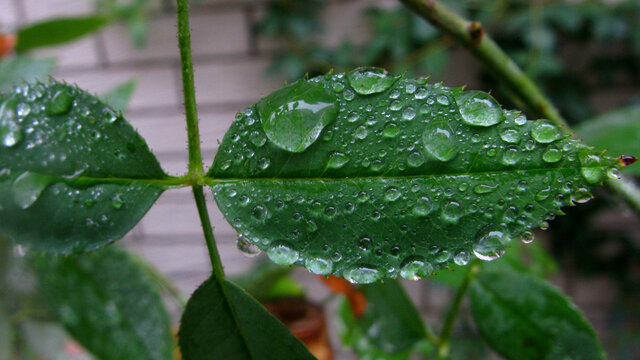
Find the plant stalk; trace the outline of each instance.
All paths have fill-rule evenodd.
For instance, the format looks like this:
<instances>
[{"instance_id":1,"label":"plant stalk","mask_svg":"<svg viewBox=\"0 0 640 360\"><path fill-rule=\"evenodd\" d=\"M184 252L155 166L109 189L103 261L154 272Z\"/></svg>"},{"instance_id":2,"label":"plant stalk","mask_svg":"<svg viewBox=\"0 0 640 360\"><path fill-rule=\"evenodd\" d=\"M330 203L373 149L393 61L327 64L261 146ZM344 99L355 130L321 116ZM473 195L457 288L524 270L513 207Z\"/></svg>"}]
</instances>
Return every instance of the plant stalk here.
<instances>
[{"instance_id":1,"label":"plant stalk","mask_svg":"<svg viewBox=\"0 0 640 360\"><path fill-rule=\"evenodd\" d=\"M213 275L221 284L225 276L220 257L216 244L211 223L206 205L203 188L201 185L195 185L192 189L201 222L210 259L212 266Z\"/></svg>"},{"instance_id":2,"label":"plant stalk","mask_svg":"<svg viewBox=\"0 0 640 360\"><path fill-rule=\"evenodd\" d=\"M193 63L192 58L190 28L189 13L189 0L177 0L177 10L178 38L180 54L185 112L188 133L189 173L192 177L197 177L202 175L204 171L202 161L197 109L195 93Z\"/></svg>"},{"instance_id":3,"label":"plant stalk","mask_svg":"<svg viewBox=\"0 0 640 360\"><path fill-rule=\"evenodd\" d=\"M505 85L512 98L523 105L533 115L547 119L558 127L562 133L573 136L573 131L554 105L517 65L497 44L486 32L483 26L479 22L467 20L454 12L437 0L400 0L403 4L428 21L433 25L454 38L463 45L500 81ZM624 176L620 179L605 182L609 189L619 194L636 213L640 215L639 187L632 181Z\"/></svg>"},{"instance_id":4,"label":"plant stalk","mask_svg":"<svg viewBox=\"0 0 640 360\"><path fill-rule=\"evenodd\" d=\"M450 348L450 340L454 325L460 311L461 305L471 282L480 270L479 260L475 259L468 267L465 277L459 287L446 317L440 337L440 342L438 346L438 359L445 359L448 357Z\"/></svg>"}]
</instances>

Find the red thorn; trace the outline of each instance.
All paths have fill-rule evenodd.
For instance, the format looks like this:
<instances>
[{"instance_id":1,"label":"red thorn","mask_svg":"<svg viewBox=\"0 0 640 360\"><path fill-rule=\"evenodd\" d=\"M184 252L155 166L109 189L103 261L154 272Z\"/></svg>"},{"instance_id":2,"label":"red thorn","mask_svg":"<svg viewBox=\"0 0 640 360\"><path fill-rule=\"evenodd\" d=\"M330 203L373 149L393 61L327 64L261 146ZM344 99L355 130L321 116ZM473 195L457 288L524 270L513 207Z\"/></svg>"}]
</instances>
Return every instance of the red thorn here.
<instances>
[{"instance_id":1,"label":"red thorn","mask_svg":"<svg viewBox=\"0 0 640 360\"><path fill-rule=\"evenodd\" d=\"M623 155L618 158L625 167L630 165L636 162L637 160L637 158L633 156L627 155Z\"/></svg>"}]
</instances>

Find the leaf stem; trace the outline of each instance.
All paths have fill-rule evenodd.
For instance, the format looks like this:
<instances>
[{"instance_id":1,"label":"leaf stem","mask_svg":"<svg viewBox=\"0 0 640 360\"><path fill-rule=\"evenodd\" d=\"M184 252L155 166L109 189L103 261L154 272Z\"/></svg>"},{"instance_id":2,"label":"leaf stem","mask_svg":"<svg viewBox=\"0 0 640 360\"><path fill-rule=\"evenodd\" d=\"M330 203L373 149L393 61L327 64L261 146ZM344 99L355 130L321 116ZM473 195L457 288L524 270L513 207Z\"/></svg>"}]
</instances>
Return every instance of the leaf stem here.
<instances>
[{"instance_id":1,"label":"leaf stem","mask_svg":"<svg viewBox=\"0 0 640 360\"><path fill-rule=\"evenodd\" d=\"M402 3L428 21L433 25L454 38L463 45L500 81L505 85L508 91L515 100L522 103L533 115L547 119L559 127L564 134L573 135L573 131L556 108L518 66L498 45L486 32L482 24L476 21L472 22L455 13L437 0L400 0ZM633 186L633 182L623 176L622 180L607 181L608 187L618 193L636 212L640 214L637 186Z\"/></svg>"},{"instance_id":2,"label":"leaf stem","mask_svg":"<svg viewBox=\"0 0 640 360\"><path fill-rule=\"evenodd\" d=\"M203 188L200 184L192 187L194 197L198 211L208 250L212 267L213 275L224 289L222 282L225 278L225 276L220 257L216 244L211 223L206 205Z\"/></svg>"},{"instance_id":3,"label":"leaf stem","mask_svg":"<svg viewBox=\"0 0 640 360\"><path fill-rule=\"evenodd\" d=\"M177 0L177 11L178 37L180 54L185 112L188 135L189 167L189 175L194 176L198 176L204 173L201 152L198 118L195 93L193 64L192 60L191 43L188 0Z\"/></svg>"},{"instance_id":4,"label":"leaf stem","mask_svg":"<svg viewBox=\"0 0 640 360\"><path fill-rule=\"evenodd\" d=\"M449 356L450 343L450 339L453 329L453 327L458 316L462 302L471 282L480 270L479 260L475 259L468 267L465 277L459 287L450 308L449 308L440 337L440 342L438 346L438 359L445 359Z\"/></svg>"}]
</instances>

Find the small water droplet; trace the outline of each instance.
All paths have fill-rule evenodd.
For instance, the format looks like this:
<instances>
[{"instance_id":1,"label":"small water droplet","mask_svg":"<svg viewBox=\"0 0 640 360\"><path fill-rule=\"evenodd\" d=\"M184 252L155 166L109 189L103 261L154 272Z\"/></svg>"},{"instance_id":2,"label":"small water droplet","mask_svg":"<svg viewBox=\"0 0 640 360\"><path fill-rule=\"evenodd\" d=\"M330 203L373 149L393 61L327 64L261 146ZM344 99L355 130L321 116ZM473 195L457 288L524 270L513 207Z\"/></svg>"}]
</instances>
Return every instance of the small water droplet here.
<instances>
[{"instance_id":1,"label":"small water droplet","mask_svg":"<svg viewBox=\"0 0 640 360\"><path fill-rule=\"evenodd\" d=\"M412 107L408 107L406 108L405 108L402 114L402 117L406 120L412 120L416 115L416 110Z\"/></svg>"},{"instance_id":2,"label":"small water droplet","mask_svg":"<svg viewBox=\"0 0 640 360\"><path fill-rule=\"evenodd\" d=\"M500 131L500 136L502 140L508 143L516 144L520 142L521 138L519 131L509 128L505 128Z\"/></svg>"},{"instance_id":3,"label":"small water droplet","mask_svg":"<svg viewBox=\"0 0 640 360\"><path fill-rule=\"evenodd\" d=\"M60 90L55 93L47 110L50 115L63 115L67 113L71 110L73 99L71 95L67 90Z\"/></svg>"},{"instance_id":4,"label":"small water droplet","mask_svg":"<svg viewBox=\"0 0 640 360\"><path fill-rule=\"evenodd\" d=\"M480 126L485 127L492 126L501 122L504 120L504 115L498 103L489 95L485 93L474 91L467 93L460 108L460 112L465 123L472 126Z\"/></svg>"},{"instance_id":5,"label":"small water droplet","mask_svg":"<svg viewBox=\"0 0 640 360\"><path fill-rule=\"evenodd\" d=\"M23 102L16 104L16 113L18 117L24 117L28 116L31 112L31 108L29 104L24 102Z\"/></svg>"},{"instance_id":6,"label":"small water droplet","mask_svg":"<svg viewBox=\"0 0 640 360\"><path fill-rule=\"evenodd\" d=\"M444 222L452 224L456 224L462 216L464 216L465 212L461 204L455 201L450 201L443 206L442 211L441 217Z\"/></svg>"},{"instance_id":7,"label":"small water droplet","mask_svg":"<svg viewBox=\"0 0 640 360\"><path fill-rule=\"evenodd\" d=\"M0 141L3 146L8 147L13 147L22 141L23 137L23 133L21 128L16 120L13 106L10 101L5 101L0 108Z\"/></svg>"},{"instance_id":8,"label":"small water droplet","mask_svg":"<svg viewBox=\"0 0 640 360\"><path fill-rule=\"evenodd\" d=\"M260 254L261 252L260 248L254 244L249 241L246 237L240 234L237 239L236 244L238 250L244 255L248 257L254 257Z\"/></svg>"},{"instance_id":9,"label":"small water droplet","mask_svg":"<svg viewBox=\"0 0 640 360\"><path fill-rule=\"evenodd\" d=\"M434 208L433 202L427 197L421 197L421 198L417 200L416 204L413 210L414 213L419 216L426 216L430 214L433 210Z\"/></svg>"},{"instance_id":10,"label":"small water droplet","mask_svg":"<svg viewBox=\"0 0 640 360\"><path fill-rule=\"evenodd\" d=\"M362 125L355 129L354 135L356 138L361 139L361 140L366 138L368 134L368 132L367 128L363 125Z\"/></svg>"},{"instance_id":11,"label":"small water droplet","mask_svg":"<svg viewBox=\"0 0 640 360\"><path fill-rule=\"evenodd\" d=\"M385 193L385 199L389 201L394 201L398 199L402 194L397 188L393 187L389 188L388 188Z\"/></svg>"},{"instance_id":12,"label":"small water droplet","mask_svg":"<svg viewBox=\"0 0 640 360\"><path fill-rule=\"evenodd\" d=\"M389 138L393 138L397 136L400 130L397 125L393 123L388 123L383 130L383 134L382 132L383 137Z\"/></svg>"},{"instance_id":13,"label":"small water droplet","mask_svg":"<svg viewBox=\"0 0 640 360\"><path fill-rule=\"evenodd\" d=\"M432 264L428 263L424 258L417 256L411 256L403 261L401 267L400 271L400 275L405 279L415 281L426 277L433 273L434 268Z\"/></svg>"},{"instance_id":14,"label":"small water droplet","mask_svg":"<svg viewBox=\"0 0 640 360\"><path fill-rule=\"evenodd\" d=\"M123 207L124 203L121 199L119 195L116 195L112 200L111 204L114 209L120 209Z\"/></svg>"},{"instance_id":15,"label":"small water droplet","mask_svg":"<svg viewBox=\"0 0 640 360\"><path fill-rule=\"evenodd\" d=\"M415 151L408 155L407 161L408 165L412 167L417 167L421 166L424 162L425 160L424 155L420 152Z\"/></svg>"},{"instance_id":16,"label":"small water droplet","mask_svg":"<svg viewBox=\"0 0 640 360\"><path fill-rule=\"evenodd\" d=\"M581 153L579 156L581 164L581 172L584 178L587 182L591 184L595 184L600 183L604 179L605 173L601 163L601 158L597 155Z\"/></svg>"},{"instance_id":17,"label":"small water droplet","mask_svg":"<svg viewBox=\"0 0 640 360\"><path fill-rule=\"evenodd\" d=\"M446 106L450 105L450 101L448 97L446 95L442 94L440 95L438 95L436 101L440 104Z\"/></svg>"},{"instance_id":18,"label":"small water droplet","mask_svg":"<svg viewBox=\"0 0 640 360\"><path fill-rule=\"evenodd\" d=\"M529 231L525 231L520 238L521 242L525 244L529 244L533 242L534 240L534 236L533 232Z\"/></svg>"},{"instance_id":19,"label":"small water droplet","mask_svg":"<svg viewBox=\"0 0 640 360\"><path fill-rule=\"evenodd\" d=\"M506 235L504 231L491 225L488 225L479 231L476 235L473 246L473 252L480 260L491 261L497 259L504 253L506 247L510 241L510 238Z\"/></svg>"},{"instance_id":20,"label":"small water droplet","mask_svg":"<svg viewBox=\"0 0 640 360\"><path fill-rule=\"evenodd\" d=\"M526 124L527 120L525 116L523 115L518 115L514 120L515 124L521 126L525 124Z\"/></svg>"},{"instance_id":21,"label":"small water droplet","mask_svg":"<svg viewBox=\"0 0 640 360\"><path fill-rule=\"evenodd\" d=\"M496 190L499 186L498 184L491 184L493 185L485 184L479 184L475 186L474 185L473 192L477 194L485 194L490 193Z\"/></svg>"},{"instance_id":22,"label":"small water droplet","mask_svg":"<svg viewBox=\"0 0 640 360\"><path fill-rule=\"evenodd\" d=\"M267 140L266 138L261 132L257 131L253 131L250 135L250 139L251 143L257 147L261 147L265 144Z\"/></svg>"},{"instance_id":23,"label":"small water droplet","mask_svg":"<svg viewBox=\"0 0 640 360\"><path fill-rule=\"evenodd\" d=\"M267 219L268 215L268 210L264 206L260 205L253 207L252 214L255 219L259 221L263 221Z\"/></svg>"},{"instance_id":24,"label":"small water droplet","mask_svg":"<svg viewBox=\"0 0 640 360\"><path fill-rule=\"evenodd\" d=\"M502 156L501 162L505 165L513 165L517 164L520 160L521 159L521 155L520 151L516 148L515 147L511 147L506 149Z\"/></svg>"},{"instance_id":25,"label":"small water droplet","mask_svg":"<svg viewBox=\"0 0 640 360\"><path fill-rule=\"evenodd\" d=\"M311 272L315 274L325 276L331 274L333 270L333 261L329 259L326 259L318 257L312 257L305 260L305 267Z\"/></svg>"},{"instance_id":26,"label":"small water droplet","mask_svg":"<svg viewBox=\"0 0 640 360\"><path fill-rule=\"evenodd\" d=\"M543 161L547 162L548 163L554 163L560 161L562 158L562 152L556 148L552 147L551 147L546 150L545 151L542 156Z\"/></svg>"},{"instance_id":27,"label":"small water droplet","mask_svg":"<svg viewBox=\"0 0 640 360\"><path fill-rule=\"evenodd\" d=\"M350 159L345 155L341 153L336 152L331 155L327 163L327 168L334 169L338 169L342 167L347 163L348 163Z\"/></svg>"},{"instance_id":28,"label":"small water droplet","mask_svg":"<svg viewBox=\"0 0 640 360\"><path fill-rule=\"evenodd\" d=\"M455 134L454 134L444 126L430 122L425 126L425 130L423 134L423 143L428 153L436 159L442 161L448 161L454 158L458 151L458 144L456 140Z\"/></svg>"},{"instance_id":29,"label":"small water droplet","mask_svg":"<svg viewBox=\"0 0 640 360\"><path fill-rule=\"evenodd\" d=\"M539 120L534 122L531 131L531 135L534 140L540 143L550 143L560 138L560 134L556 126L548 122Z\"/></svg>"},{"instance_id":30,"label":"small water droplet","mask_svg":"<svg viewBox=\"0 0 640 360\"><path fill-rule=\"evenodd\" d=\"M380 272L372 266L368 265L357 265L353 268L345 271L344 276L345 279L352 283L359 284L367 284L375 282L380 279Z\"/></svg>"},{"instance_id":31,"label":"small water droplet","mask_svg":"<svg viewBox=\"0 0 640 360\"><path fill-rule=\"evenodd\" d=\"M18 176L14 181L12 185L13 200L20 208L24 210L28 208L36 202L42 193L51 182L51 179L47 176L42 175L27 171Z\"/></svg>"},{"instance_id":32,"label":"small water droplet","mask_svg":"<svg viewBox=\"0 0 640 360\"><path fill-rule=\"evenodd\" d=\"M276 241L269 247L266 253L271 260L276 263L280 265L290 265L296 262L299 257L299 253L288 242L284 241Z\"/></svg>"},{"instance_id":33,"label":"small water droplet","mask_svg":"<svg viewBox=\"0 0 640 360\"><path fill-rule=\"evenodd\" d=\"M464 251L460 251L455 255L453 260L456 265L463 266L467 265L469 262L471 257L470 254Z\"/></svg>"},{"instance_id":34,"label":"small water droplet","mask_svg":"<svg viewBox=\"0 0 640 360\"><path fill-rule=\"evenodd\" d=\"M394 84L398 77L390 76L385 69L367 67L360 67L348 73L347 76L349 83L354 90L359 94L364 95L369 95L379 93L387 90Z\"/></svg>"}]
</instances>

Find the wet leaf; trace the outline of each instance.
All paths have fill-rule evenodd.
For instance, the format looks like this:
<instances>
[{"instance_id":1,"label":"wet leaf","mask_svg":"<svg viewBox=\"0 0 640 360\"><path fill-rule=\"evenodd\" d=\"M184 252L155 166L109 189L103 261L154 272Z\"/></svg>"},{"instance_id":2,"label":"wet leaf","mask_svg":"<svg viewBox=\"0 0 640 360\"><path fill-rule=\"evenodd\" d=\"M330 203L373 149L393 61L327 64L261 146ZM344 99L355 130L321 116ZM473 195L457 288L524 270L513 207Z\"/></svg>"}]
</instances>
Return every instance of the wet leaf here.
<instances>
[{"instance_id":1,"label":"wet leaf","mask_svg":"<svg viewBox=\"0 0 640 360\"><path fill-rule=\"evenodd\" d=\"M231 282L224 280L225 292L214 278L210 278L196 290L189 301L182 317L179 335L179 343L184 360L217 359L274 359L292 359L301 360L314 358L302 343L290 333L288 329L245 292Z\"/></svg>"},{"instance_id":2,"label":"wet leaf","mask_svg":"<svg viewBox=\"0 0 640 360\"><path fill-rule=\"evenodd\" d=\"M360 318L355 317L348 302L344 300L340 302L337 312L336 327L343 344L355 350L360 358L391 359L407 359L420 343L425 339L426 333L425 326L418 311L399 282L394 280L390 280L383 283L360 286L359 289L367 299L367 308Z\"/></svg>"},{"instance_id":3,"label":"wet leaf","mask_svg":"<svg viewBox=\"0 0 640 360\"><path fill-rule=\"evenodd\" d=\"M532 276L510 271L505 268L501 270L482 271L471 285L470 291L471 307L474 320L481 334L495 351L508 359L528 360L551 359L605 359L604 353L594 331L576 307L556 289L542 280Z\"/></svg>"},{"instance_id":4,"label":"wet leaf","mask_svg":"<svg viewBox=\"0 0 640 360\"><path fill-rule=\"evenodd\" d=\"M121 115L80 89L53 81L46 84L23 85L4 98L0 106L0 234L28 248L57 253L76 253L94 250L121 238L138 222L164 189L160 182L167 177L143 140Z\"/></svg>"},{"instance_id":5,"label":"wet leaf","mask_svg":"<svg viewBox=\"0 0 640 360\"><path fill-rule=\"evenodd\" d=\"M640 119L640 105L628 107L616 110L585 121L575 128L576 133L582 138L584 142L598 148L607 149L609 155L614 156L627 155L640 156ZM640 166L635 165L626 167L622 171L638 174L640 174Z\"/></svg>"},{"instance_id":6,"label":"wet leaf","mask_svg":"<svg viewBox=\"0 0 640 360\"><path fill-rule=\"evenodd\" d=\"M113 246L102 251L74 257L37 257L34 262L42 293L61 322L71 335L83 346L102 360L138 359L155 360L168 360L173 358L173 339L171 335L169 318L163 306L163 302L150 278L145 273L124 251Z\"/></svg>"},{"instance_id":7,"label":"wet leaf","mask_svg":"<svg viewBox=\"0 0 640 360\"><path fill-rule=\"evenodd\" d=\"M19 29L16 34L18 39L15 51L22 52L37 48L63 44L75 40L98 30L111 22L112 18L101 16L87 16L83 17L56 18L33 24L27 26Z\"/></svg>"},{"instance_id":8,"label":"wet leaf","mask_svg":"<svg viewBox=\"0 0 640 360\"><path fill-rule=\"evenodd\" d=\"M55 67L55 60L51 58L36 59L23 56L18 56L0 61L0 92L9 92L17 85L23 82L34 82L38 80L44 81L48 75L52 73Z\"/></svg>"},{"instance_id":9,"label":"wet leaf","mask_svg":"<svg viewBox=\"0 0 640 360\"><path fill-rule=\"evenodd\" d=\"M356 82L358 86L376 86L373 93L353 88L353 75L330 74L308 80L316 90L319 86L335 97L336 119L325 125L318 137L301 152L289 151L272 142L265 132L262 114L255 105L241 113L225 136L209 174L216 201L232 226L250 242L264 250L273 261L282 265L299 264L318 274L335 274L356 283L371 283L383 278L401 275L409 279L422 278L450 262L465 265L473 255L488 261L499 257L514 239L528 234L529 229L538 226L547 227L547 223L561 207L591 199L590 187L615 174L619 162L570 138L546 121L528 121L517 112L504 110L487 94L426 83L426 79L397 79L390 85L378 75ZM270 106L289 103L286 97L279 97ZM277 137L286 138L288 133L282 132Z\"/></svg>"}]
</instances>

